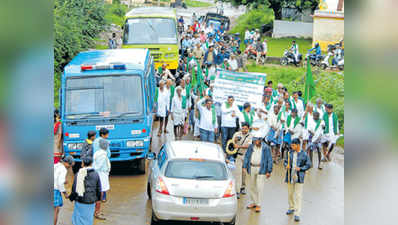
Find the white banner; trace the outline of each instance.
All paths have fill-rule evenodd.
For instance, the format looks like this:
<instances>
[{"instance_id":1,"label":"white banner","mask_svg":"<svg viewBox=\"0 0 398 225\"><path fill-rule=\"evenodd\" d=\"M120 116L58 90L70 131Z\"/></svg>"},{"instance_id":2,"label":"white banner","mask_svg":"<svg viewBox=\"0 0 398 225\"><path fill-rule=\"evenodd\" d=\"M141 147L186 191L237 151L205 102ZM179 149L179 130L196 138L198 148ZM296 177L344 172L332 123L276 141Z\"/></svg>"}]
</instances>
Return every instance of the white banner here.
<instances>
[{"instance_id":1,"label":"white banner","mask_svg":"<svg viewBox=\"0 0 398 225\"><path fill-rule=\"evenodd\" d=\"M222 103L227 101L228 96L233 96L237 105L243 106L244 103L249 102L252 106L256 106L260 102L261 102L264 91L264 87L266 80L266 74L257 73L253 73L235 72L218 69L215 80L213 94L214 101Z\"/></svg>"}]
</instances>

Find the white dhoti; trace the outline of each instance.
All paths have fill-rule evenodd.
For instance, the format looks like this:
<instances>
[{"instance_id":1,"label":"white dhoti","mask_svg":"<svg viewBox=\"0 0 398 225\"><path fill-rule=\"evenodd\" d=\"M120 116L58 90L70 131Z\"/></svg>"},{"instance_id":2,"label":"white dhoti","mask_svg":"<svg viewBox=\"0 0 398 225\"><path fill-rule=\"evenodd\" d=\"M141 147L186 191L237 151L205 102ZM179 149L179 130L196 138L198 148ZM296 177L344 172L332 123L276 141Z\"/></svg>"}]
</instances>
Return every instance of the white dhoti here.
<instances>
[{"instance_id":1,"label":"white dhoti","mask_svg":"<svg viewBox=\"0 0 398 225\"><path fill-rule=\"evenodd\" d=\"M99 178L100 178L101 186L101 191L104 192L109 190L110 189L109 178L109 174L107 173L102 172L98 172Z\"/></svg>"},{"instance_id":2,"label":"white dhoti","mask_svg":"<svg viewBox=\"0 0 398 225\"><path fill-rule=\"evenodd\" d=\"M173 117L174 121L173 122L174 126L183 126L185 121L185 114L182 112L173 112Z\"/></svg>"}]
</instances>

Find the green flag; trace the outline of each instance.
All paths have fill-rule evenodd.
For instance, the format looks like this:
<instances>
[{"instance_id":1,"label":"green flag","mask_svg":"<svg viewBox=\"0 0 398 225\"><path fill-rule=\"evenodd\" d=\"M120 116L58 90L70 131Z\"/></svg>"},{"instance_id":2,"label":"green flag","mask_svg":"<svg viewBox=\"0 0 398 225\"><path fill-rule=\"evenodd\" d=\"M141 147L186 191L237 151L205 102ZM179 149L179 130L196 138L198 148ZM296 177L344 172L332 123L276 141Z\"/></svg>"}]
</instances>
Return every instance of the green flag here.
<instances>
[{"instance_id":1,"label":"green flag","mask_svg":"<svg viewBox=\"0 0 398 225\"><path fill-rule=\"evenodd\" d=\"M315 84L312 75L311 66L308 58L307 64L307 68L306 79L305 85L304 102L306 104L310 101L312 97L316 95Z\"/></svg>"}]
</instances>

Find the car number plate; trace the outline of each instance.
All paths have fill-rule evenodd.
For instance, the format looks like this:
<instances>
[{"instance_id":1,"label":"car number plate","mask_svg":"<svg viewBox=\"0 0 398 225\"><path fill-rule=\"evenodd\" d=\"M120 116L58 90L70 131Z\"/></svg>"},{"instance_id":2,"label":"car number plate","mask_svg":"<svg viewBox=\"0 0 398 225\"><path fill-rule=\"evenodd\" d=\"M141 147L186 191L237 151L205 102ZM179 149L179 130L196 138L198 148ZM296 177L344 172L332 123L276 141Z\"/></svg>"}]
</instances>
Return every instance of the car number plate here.
<instances>
[{"instance_id":1,"label":"car number plate","mask_svg":"<svg viewBox=\"0 0 398 225\"><path fill-rule=\"evenodd\" d=\"M209 204L209 200L207 199L203 199L187 198L183 198L183 204L186 205L207 205Z\"/></svg>"}]
</instances>

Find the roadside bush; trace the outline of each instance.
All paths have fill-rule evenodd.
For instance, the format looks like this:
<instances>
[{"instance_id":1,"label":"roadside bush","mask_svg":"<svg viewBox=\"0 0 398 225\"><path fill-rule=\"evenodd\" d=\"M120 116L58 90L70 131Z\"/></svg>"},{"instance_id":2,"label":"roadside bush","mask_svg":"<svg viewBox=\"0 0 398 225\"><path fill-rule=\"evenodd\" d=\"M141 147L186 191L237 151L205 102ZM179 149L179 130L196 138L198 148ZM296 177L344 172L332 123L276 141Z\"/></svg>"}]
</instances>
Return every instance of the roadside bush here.
<instances>
[{"instance_id":1,"label":"roadside bush","mask_svg":"<svg viewBox=\"0 0 398 225\"><path fill-rule=\"evenodd\" d=\"M246 28L251 29L256 29L256 28L260 29L263 24L267 24L273 21L274 19L274 13L272 9L264 7L260 7L262 8L253 9L251 10L247 13L240 16L237 20L238 21L236 25L233 29L231 29L230 33L235 33L239 32L241 34L241 38L243 41L245 30L246 32Z\"/></svg>"}]
</instances>

